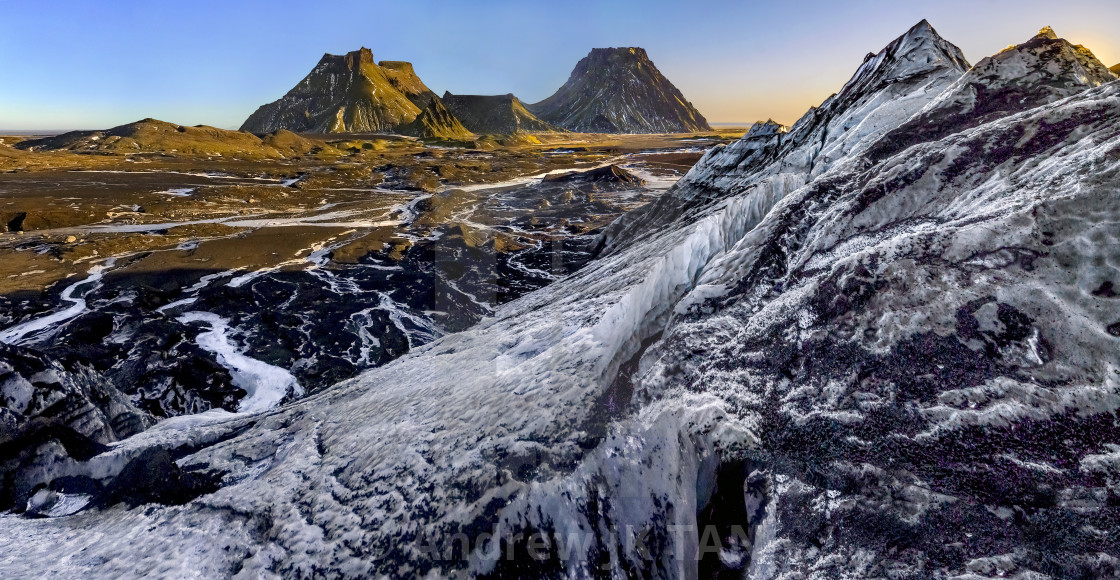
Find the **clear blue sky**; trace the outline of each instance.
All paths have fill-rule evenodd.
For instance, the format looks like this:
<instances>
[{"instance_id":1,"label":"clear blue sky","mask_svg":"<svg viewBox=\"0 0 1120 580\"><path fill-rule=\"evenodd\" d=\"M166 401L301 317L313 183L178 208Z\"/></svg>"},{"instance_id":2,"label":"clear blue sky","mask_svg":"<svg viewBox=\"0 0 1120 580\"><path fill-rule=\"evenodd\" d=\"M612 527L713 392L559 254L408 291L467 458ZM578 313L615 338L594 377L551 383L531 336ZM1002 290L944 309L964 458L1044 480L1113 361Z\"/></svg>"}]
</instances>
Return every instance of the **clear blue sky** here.
<instances>
[{"instance_id":1,"label":"clear blue sky","mask_svg":"<svg viewBox=\"0 0 1120 580\"><path fill-rule=\"evenodd\" d=\"M1120 0L927 0L920 2L875 0L693 1L430 1L158 1L0 0L0 129L104 128L150 116L178 123L236 128L257 106L280 97L308 72L324 52L343 53L367 45L378 60L412 60L419 75L436 92L497 94L511 92L531 103L548 96L565 81L575 63L595 46L644 46L655 63L712 122L740 122L770 117L788 123L841 87L869 51L876 51L924 17L944 36L961 47L972 62L1032 36L1040 27L1051 24L1062 37L1088 46L1109 66L1120 62Z\"/></svg>"}]
</instances>

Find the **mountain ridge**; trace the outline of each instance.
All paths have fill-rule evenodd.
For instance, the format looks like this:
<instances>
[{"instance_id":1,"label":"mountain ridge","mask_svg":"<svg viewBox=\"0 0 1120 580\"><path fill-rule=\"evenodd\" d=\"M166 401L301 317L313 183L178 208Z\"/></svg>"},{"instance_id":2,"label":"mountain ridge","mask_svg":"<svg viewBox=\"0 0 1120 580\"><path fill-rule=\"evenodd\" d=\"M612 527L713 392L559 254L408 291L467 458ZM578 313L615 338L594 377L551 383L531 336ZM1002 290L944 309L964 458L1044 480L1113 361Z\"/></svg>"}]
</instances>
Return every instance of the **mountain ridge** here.
<instances>
[{"instance_id":1,"label":"mountain ridge","mask_svg":"<svg viewBox=\"0 0 1120 580\"><path fill-rule=\"evenodd\" d=\"M1023 110L1061 99L1117 79L1088 49L1059 37L1048 25L1028 41L1009 47L982 60L972 67L951 87L915 117L893 131L877 144L871 159L883 158L910 144L938 139L1013 111Z\"/></svg>"},{"instance_id":2,"label":"mountain ridge","mask_svg":"<svg viewBox=\"0 0 1120 580\"><path fill-rule=\"evenodd\" d=\"M682 178L680 185L654 202L620 218L600 236L600 252L608 253L649 231L664 227L684 213L697 211L712 201L749 187L767 188L773 196L781 196L827 171L839 160L868 147L889 131L919 111L964 74L971 67L959 48L942 38L925 19L876 53L869 53L840 90L809 111L783 132L774 122L752 130L741 139L726 146L713 148Z\"/></svg>"}]
</instances>

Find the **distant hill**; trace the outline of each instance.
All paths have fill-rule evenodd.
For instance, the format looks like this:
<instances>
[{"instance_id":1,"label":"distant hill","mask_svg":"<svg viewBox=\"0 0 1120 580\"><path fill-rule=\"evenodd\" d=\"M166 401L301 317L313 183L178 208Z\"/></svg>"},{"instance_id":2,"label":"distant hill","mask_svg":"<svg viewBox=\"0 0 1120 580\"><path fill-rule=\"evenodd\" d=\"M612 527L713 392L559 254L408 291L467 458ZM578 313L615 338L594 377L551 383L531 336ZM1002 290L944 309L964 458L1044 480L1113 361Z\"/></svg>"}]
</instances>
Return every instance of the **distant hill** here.
<instances>
[{"instance_id":1,"label":"distant hill","mask_svg":"<svg viewBox=\"0 0 1120 580\"><path fill-rule=\"evenodd\" d=\"M540 102L526 106L529 110L545 121L573 131L611 133L660 133L706 131L711 129L706 120L669 80L656 68L644 49L636 47L596 48L578 62L569 79L555 94Z\"/></svg>"},{"instance_id":2,"label":"distant hill","mask_svg":"<svg viewBox=\"0 0 1120 580\"><path fill-rule=\"evenodd\" d=\"M1109 68L1110 72L1118 76L1120 76L1120 63Z\"/></svg>"},{"instance_id":3,"label":"distant hill","mask_svg":"<svg viewBox=\"0 0 1120 580\"><path fill-rule=\"evenodd\" d=\"M540 119L528 110L518 98L512 94L500 95L455 95L446 91L442 98L444 104L451 113L460 120L467 129L479 134L508 135L521 132L552 132L564 130Z\"/></svg>"},{"instance_id":4,"label":"distant hill","mask_svg":"<svg viewBox=\"0 0 1120 580\"><path fill-rule=\"evenodd\" d=\"M149 118L101 131L76 131L39 139L24 140L16 144L16 148L29 151L60 150L80 152L129 153L174 153L180 155L221 156L237 155L275 158L308 153L325 146L322 142L311 140L287 131L276 131L262 138L247 132L226 130L203 125L188 127Z\"/></svg>"},{"instance_id":5,"label":"distant hill","mask_svg":"<svg viewBox=\"0 0 1120 580\"><path fill-rule=\"evenodd\" d=\"M313 70L281 99L260 107L242 124L242 130L260 134L282 129L299 132L322 133L357 132L369 133L410 131L461 138L464 130L437 109L433 109L417 126L413 124L437 97L418 77L410 63L399 61L383 61L375 64L371 50L364 48L340 56L325 54Z\"/></svg>"}]
</instances>

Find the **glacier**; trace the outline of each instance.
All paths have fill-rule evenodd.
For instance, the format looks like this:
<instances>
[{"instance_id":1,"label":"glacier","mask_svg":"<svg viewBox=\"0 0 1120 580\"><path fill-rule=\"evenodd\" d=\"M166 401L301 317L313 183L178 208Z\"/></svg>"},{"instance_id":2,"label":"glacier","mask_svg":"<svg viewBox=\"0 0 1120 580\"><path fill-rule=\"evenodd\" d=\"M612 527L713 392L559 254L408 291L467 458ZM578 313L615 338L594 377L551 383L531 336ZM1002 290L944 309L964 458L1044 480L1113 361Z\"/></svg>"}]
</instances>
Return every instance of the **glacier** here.
<instances>
[{"instance_id":1,"label":"glacier","mask_svg":"<svg viewBox=\"0 0 1120 580\"><path fill-rule=\"evenodd\" d=\"M752 578L1100 577L1120 573L1119 461L1120 355L1120 84L1082 50L1047 32L993 57L1015 66L971 65L924 21L863 63L843 89L789 128L762 123L734 144L714 149L658 201L625 215L603 233L595 260L574 274L498 308L469 330L447 335L323 392L256 414L211 413L167 420L85 459L38 463L21 477L47 485L64 477L98 486L152 486L136 469L156 460L183 487L168 501L72 511L69 498L37 519L0 514L0 570L10 577L95 575L177 577L708 577L726 573ZM954 119L950 131L919 129Z\"/></svg>"}]
</instances>

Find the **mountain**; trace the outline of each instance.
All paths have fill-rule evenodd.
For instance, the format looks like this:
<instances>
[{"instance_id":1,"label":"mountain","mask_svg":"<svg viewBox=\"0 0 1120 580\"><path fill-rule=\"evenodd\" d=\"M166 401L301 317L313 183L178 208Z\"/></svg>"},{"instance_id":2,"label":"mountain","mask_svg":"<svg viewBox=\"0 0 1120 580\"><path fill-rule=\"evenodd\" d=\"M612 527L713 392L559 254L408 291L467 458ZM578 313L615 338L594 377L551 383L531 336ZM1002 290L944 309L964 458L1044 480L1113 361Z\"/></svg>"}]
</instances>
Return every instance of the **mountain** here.
<instances>
[{"instance_id":1,"label":"mountain","mask_svg":"<svg viewBox=\"0 0 1120 580\"><path fill-rule=\"evenodd\" d=\"M347 132L391 132L414 121L435 96L416 75L410 63L395 61L374 62L372 52L365 47L342 56L325 54L310 74L280 99L260 107L242 125L241 130L256 133L266 133L281 129L299 132L322 133Z\"/></svg>"},{"instance_id":2,"label":"mountain","mask_svg":"<svg viewBox=\"0 0 1120 580\"><path fill-rule=\"evenodd\" d=\"M446 91L441 100L454 116L461 120L465 127L477 134L506 135L522 132L552 132L562 130L536 117L528 110L514 94L498 95L454 95Z\"/></svg>"},{"instance_id":3,"label":"mountain","mask_svg":"<svg viewBox=\"0 0 1120 580\"><path fill-rule=\"evenodd\" d=\"M183 126L150 118L101 131L76 131L45 138L22 141L16 144L17 148L30 151L57 150L80 152L121 153L173 153L179 155L213 156L232 155L275 158L308 153L326 146L321 142L309 139L284 131L267 135L263 139L247 132L225 130L207 126Z\"/></svg>"},{"instance_id":4,"label":"mountain","mask_svg":"<svg viewBox=\"0 0 1120 580\"><path fill-rule=\"evenodd\" d=\"M996 62L972 66L924 20L863 63L843 88L788 129L760 123L738 142L713 149L655 205L607 232L598 258L574 274L498 308L482 322L311 397L260 415L207 414L167 421L96 454L49 444L5 476L38 515L66 514L83 502L108 503L129 488L147 505L88 510L75 518L0 518L0 542L9 576L159 575L344 576L878 578L1102 578L1120 575L1120 373L1120 235L1120 82L1078 81L1062 99L1048 77L1032 75L1034 57L1054 72L1095 69L1084 54L1038 36L1015 48L1023 79ZM953 132L924 131L901 143L893 131L928 114L950 121ZM977 110L961 104L967 89L979 96L1010 90L1017 96ZM0 382L6 404L25 404L23 381Z\"/></svg>"},{"instance_id":5,"label":"mountain","mask_svg":"<svg viewBox=\"0 0 1120 580\"><path fill-rule=\"evenodd\" d=\"M1109 68L1110 72L1118 76L1120 76L1120 63Z\"/></svg>"},{"instance_id":6,"label":"mountain","mask_svg":"<svg viewBox=\"0 0 1120 580\"><path fill-rule=\"evenodd\" d=\"M595 48L576 65L567 82L555 93L543 101L527 106L528 110L547 122L576 132L621 133L666 133L711 130L706 120L656 67L641 47Z\"/></svg>"}]
</instances>

